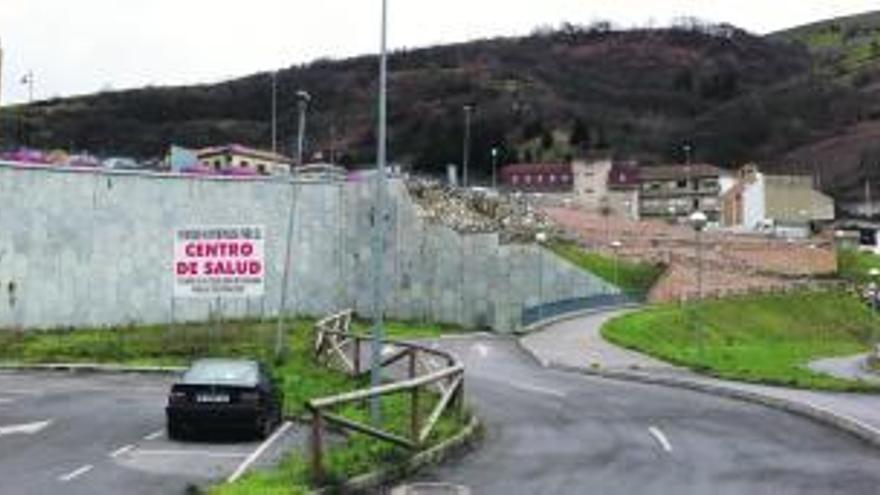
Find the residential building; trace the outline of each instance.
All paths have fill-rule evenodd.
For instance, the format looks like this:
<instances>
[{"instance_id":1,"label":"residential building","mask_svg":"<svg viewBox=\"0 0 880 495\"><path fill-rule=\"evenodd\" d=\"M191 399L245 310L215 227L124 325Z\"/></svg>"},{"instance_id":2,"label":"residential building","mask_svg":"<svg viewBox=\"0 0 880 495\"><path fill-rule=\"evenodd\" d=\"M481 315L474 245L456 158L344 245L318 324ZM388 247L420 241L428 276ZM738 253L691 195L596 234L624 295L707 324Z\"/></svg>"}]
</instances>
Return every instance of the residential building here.
<instances>
[{"instance_id":1,"label":"residential building","mask_svg":"<svg viewBox=\"0 0 880 495\"><path fill-rule=\"evenodd\" d=\"M639 168L639 177L641 184L639 192L639 212L641 217L685 217L694 211L700 210L706 214L710 222L718 222L720 215L720 196L725 189L733 186L735 182L732 175L711 164L691 164L687 165L670 165L643 167Z\"/></svg>"},{"instance_id":2,"label":"residential building","mask_svg":"<svg viewBox=\"0 0 880 495\"><path fill-rule=\"evenodd\" d=\"M607 183L608 173L612 165L611 160L599 160L590 162L576 161L571 165L574 179L572 200L579 207L588 211L598 211L608 192Z\"/></svg>"},{"instance_id":3,"label":"residential building","mask_svg":"<svg viewBox=\"0 0 880 495\"><path fill-rule=\"evenodd\" d=\"M501 185L506 189L532 193L572 193L574 188L573 168L571 164L512 164L502 168L499 175Z\"/></svg>"},{"instance_id":4,"label":"residential building","mask_svg":"<svg viewBox=\"0 0 880 495\"><path fill-rule=\"evenodd\" d=\"M835 216L834 203L832 198L816 190L813 185L813 178L809 175L776 175L764 174L754 165L747 165L739 171L737 184L722 196L723 211L722 224L726 227L748 231L765 231L788 237L807 237L815 223L833 221Z\"/></svg>"},{"instance_id":5,"label":"residential building","mask_svg":"<svg viewBox=\"0 0 880 495\"><path fill-rule=\"evenodd\" d=\"M607 189L606 196L606 204L612 212L633 220L639 220L640 214L640 171L637 162L614 162L609 169L606 178Z\"/></svg>"},{"instance_id":6,"label":"residential building","mask_svg":"<svg viewBox=\"0 0 880 495\"><path fill-rule=\"evenodd\" d=\"M202 149L197 151L197 157L202 166L211 168L218 172L227 172L236 170L247 169L263 175L281 175L290 173L293 163L291 158L269 151L260 150L236 144L231 144Z\"/></svg>"}]
</instances>

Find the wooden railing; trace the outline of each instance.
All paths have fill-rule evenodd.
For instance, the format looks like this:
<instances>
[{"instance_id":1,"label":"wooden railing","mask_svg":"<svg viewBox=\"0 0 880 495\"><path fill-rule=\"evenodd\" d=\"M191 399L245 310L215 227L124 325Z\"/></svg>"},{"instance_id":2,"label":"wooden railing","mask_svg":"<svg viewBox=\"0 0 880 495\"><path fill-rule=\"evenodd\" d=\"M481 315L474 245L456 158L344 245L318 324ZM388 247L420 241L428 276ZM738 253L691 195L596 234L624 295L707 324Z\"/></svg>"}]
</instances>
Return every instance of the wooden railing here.
<instances>
[{"instance_id":1,"label":"wooden railing","mask_svg":"<svg viewBox=\"0 0 880 495\"><path fill-rule=\"evenodd\" d=\"M376 438L412 450L417 450L425 444L446 409L455 408L461 415L464 405L464 368L451 354L413 343L384 339L380 365L384 370L406 359L405 370L389 371L387 375L404 375L403 379L375 387L308 401L306 405L312 417L310 450L313 475L318 483L324 481L323 450L323 430L326 423ZM314 357L324 364L356 378L371 372L368 360L362 359L362 351L371 350L372 337L353 334L350 330L352 314L350 310L326 317L314 326ZM405 436L385 430L378 426L361 423L332 412L334 408L354 403L363 404L371 398L407 393L410 397L409 434ZM426 419L420 413L420 403L423 390L433 388L440 398Z\"/></svg>"}]
</instances>

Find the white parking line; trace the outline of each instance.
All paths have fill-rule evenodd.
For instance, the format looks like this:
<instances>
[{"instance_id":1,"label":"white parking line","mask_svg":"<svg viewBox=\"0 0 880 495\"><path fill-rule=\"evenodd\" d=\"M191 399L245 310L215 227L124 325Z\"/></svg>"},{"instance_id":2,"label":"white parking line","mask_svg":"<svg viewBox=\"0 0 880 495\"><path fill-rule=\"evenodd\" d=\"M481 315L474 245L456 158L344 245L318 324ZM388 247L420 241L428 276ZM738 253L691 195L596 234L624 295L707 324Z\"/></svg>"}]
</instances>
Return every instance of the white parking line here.
<instances>
[{"instance_id":1,"label":"white parking line","mask_svg":"<svg viewBox=\"0 0 880 495\"><path fill-rule=\"evenodd\" d=\"M662 431L658 427L652 426L648 429L650 433L666 452L671 452L672 448L670 443Z\"/></svg>"},{"instance_id":2,"label":"white parking line","mask_svg":"<svg viewBox=\"0 0 880 495\"><path fill-rule=\"evenodd\" d=\"M112 458L116 458L128 452L129 452L135 448L135 445L131 444L120 448L110 454L111 459Z\"/></svg>"},{"instance_id":3,"label":"white parking line","mask_svg":"<svg viewBox=\"0 0 880 495\"><path fill-rule=\"evenodd\" d=\"M245 473L250 467L269 447L273 443L287 431L292 426L291 422L287 421L282 424L282 426L250 455L235 471L227 480L227 482L231 483L235 481Z\"/></svg>"},{"instance_id":4,"label":"white parking line","mask_svg":"<svg viewBox=\"0 0 880 495\"><path fill-rule=\"evenodd\" d=\"M15 403L15 399L10 398L6 398L0 397L0 405L4 405L13 403L14 401Z\"/></svg>"},{"instance_id":5,"label":"white parking line","mask_svg":"<svg viewBox=\"0 0 880 495\"><path fill-rule=\"evenodd\" d=\"M198 456L212 458L243 458L249 455L247 452L215 452L207 450L147 450L139 449L134 451L134 455L143 456Z\"/></svg>"},{"instance_id":6,"label":"white parking line","mask_svg":"<svg viewBox=\"0 0 880 495\"><path fill-rule=\"evenodd\" d=\"M161 429L154 432L144 436L144 440L150 441L155 440L162 436L163 435L165 430Z\"/></svg>"},{"instance_id":7,"label":"white parking line","mask_svg":"<svg viewBox=\"0 0 880 495\"><path fill-rule=\"evenodd\" d=\"M86 465L65 475L59 477L58 480L62 482L67 482L71 481L76 478L91 471L95 467L92 465Z\"/></svg>"}]
</instances>

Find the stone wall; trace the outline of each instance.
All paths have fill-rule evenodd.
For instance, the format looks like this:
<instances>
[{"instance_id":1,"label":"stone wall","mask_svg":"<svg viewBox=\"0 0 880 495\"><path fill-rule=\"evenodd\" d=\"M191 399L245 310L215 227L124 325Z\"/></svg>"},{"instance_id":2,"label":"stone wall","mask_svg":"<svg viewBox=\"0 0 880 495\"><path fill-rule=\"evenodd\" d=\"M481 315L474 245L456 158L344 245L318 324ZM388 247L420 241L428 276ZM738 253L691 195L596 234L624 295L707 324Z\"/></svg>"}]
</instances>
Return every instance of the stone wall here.
<instances>
[{"instance_id":1,"label":"stone wall","mask_svg":"<svg viewBox=\"0 0 880 495\"><path fill-rule=\"evenodd\" d=\"M318 315L349 306L368 316L372 305L370 249L372 185L361 182L283 182L260 179L199 178L126 172L101 172L0 165L0 328L40 328L117 325L206 319L212 306L218 305L225 318L278 314L288 212L294 200L293 260L287 306L299 314ZM510 331L519 328L522 308L544 302L615 290L534 245L500 244L498 234L459 234L446 227L428 222L410 199L403 184L391 180L385 267L387 313L390 318L429 320ZM180 226L257 224L266 225L266 296L260 299L209 301L172 298L173 230Z\"/></svg>"}]
</instances>

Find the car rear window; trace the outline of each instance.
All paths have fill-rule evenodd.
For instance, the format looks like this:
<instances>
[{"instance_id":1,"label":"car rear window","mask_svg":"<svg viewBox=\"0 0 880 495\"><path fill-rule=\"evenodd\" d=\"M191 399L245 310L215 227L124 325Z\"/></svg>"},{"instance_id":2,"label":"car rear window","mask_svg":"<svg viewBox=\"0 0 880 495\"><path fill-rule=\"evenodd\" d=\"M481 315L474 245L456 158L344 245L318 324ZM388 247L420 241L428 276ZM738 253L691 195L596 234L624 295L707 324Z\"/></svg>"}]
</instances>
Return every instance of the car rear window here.
<instances>
[{"instance_id":1,"label":"car rear window","mask_svg":"<svg viewBox=\"0 0 880 495\"><path fill-rule=\"evenodd\" d=\"M195 362L192 367L184 374L183 382L187 384L224 384L253 386L258 383L258 369L256 364L251 362L228 362L220 361L216 362L210 361Z\"/></svg>"}]
</instances>

